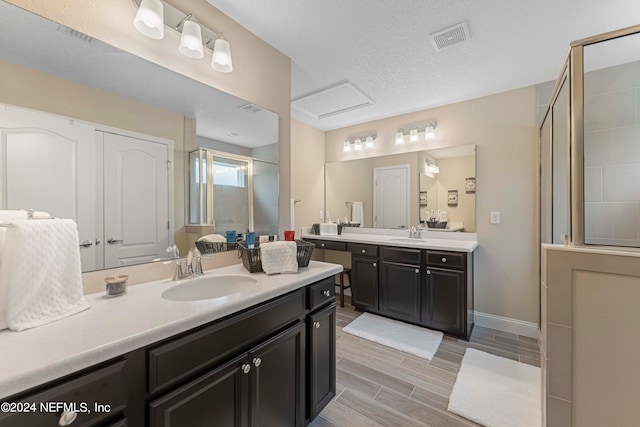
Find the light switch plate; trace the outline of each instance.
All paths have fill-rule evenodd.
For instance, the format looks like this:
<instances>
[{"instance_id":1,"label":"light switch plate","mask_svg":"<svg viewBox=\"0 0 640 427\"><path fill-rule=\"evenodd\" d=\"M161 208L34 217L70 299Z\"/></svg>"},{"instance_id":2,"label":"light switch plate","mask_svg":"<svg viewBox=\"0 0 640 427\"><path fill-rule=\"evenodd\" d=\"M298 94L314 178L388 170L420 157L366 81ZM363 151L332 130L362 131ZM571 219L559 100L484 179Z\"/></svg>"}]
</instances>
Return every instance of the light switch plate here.
<instances>
[{"instance_id":1,"label":"light switch plate","mask_svg":"<svg viewBox=\"0 0 640 427\"><path fill-rule=\"evenodd\" d=\"M499 212L491 212L491 224L500 224L501 218L501 213Z\"/></svg>"},{"instance_id":2,"label":"light switch plate","mask_svg":"<svg viewBox=\"0 0 640 427\"><path fill-rule=\"evenodd\" d=\"M324 210L320 210L319 213L319 218L321 221L324 220Z\"/></svg>"}]
</instances>

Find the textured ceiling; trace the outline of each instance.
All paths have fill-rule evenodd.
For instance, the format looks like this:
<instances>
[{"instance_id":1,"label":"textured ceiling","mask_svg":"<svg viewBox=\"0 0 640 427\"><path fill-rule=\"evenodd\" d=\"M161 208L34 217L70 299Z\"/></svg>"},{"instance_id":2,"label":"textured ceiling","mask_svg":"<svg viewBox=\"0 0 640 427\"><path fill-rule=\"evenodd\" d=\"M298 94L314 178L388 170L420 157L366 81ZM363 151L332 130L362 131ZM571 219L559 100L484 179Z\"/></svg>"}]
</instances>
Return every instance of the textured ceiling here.
<instances>
[{"instance_id":1,"label":"textured ceiling","mask_svg":"<svg viewBox=\"0 0 640 427\"><path fill-rule=\"evenodd\" d=\"M317 119L292 109L292 117L317 128L327 130L487 95L552 80L557 77L571 41L640 23L640 1L634 0L463 0L325 0L321 1L275 0L266 1L206 0L292 59L292 99L347 80L353 83L374 101L374 105L329 117ZM468 22L471 40L436 53L429 40L429 34L464 20Z\"/></svg>"}]
</instances>

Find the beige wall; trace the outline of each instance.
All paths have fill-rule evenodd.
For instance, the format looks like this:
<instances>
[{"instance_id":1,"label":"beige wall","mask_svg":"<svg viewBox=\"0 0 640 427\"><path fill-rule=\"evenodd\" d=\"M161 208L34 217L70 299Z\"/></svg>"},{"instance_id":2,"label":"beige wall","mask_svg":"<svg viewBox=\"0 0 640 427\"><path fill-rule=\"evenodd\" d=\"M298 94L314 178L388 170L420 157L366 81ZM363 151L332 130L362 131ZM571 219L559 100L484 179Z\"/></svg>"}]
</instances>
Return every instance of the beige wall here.
<instances>
[{"instance_id":1,"label":"beige wall","mask_svg":"<svg viewBox=\"0 0 640 427\"><path fill-rule=\"evenodd\" d=\"M325 205L331 216L331 220L344 220L346 215L351 221L351 213L345 202L359 201L364 203L364 223L361 227L373 227L372 211L373 203L373 172L372 159L362 159L362 160L343 162L326 163L326 201Z\"/></svg>"},{"instance_id":2,"label":"beige wall","mask_svg":"<svg viewBox=\"0 0 640 427\"><path fill-rule=\"evenodd\" d=\"M343 160L354 157L354 153L342 153L343 143L348 135L374 130L379 134L373 150L363 150L359 156L369 157L457 145L476 144L476 213L479 247L475 253L475 310L481 312L536 323L538 319L538 305L537 208L536 201L537 187L536 180L537 154L536 97L535 86L371 122L327 132L325 157L327 162ZM402 127L427 120L437 120L436 140L426 143L394 145L395 132ZM491 211L501 211L502 223L498 225L489 224Z\"/></svg>"},{"instance_id":3,"label":"beige wall","mask_svg":"<svg viewBox=\"0 0 640 427\"><path fill-rule=\"evenodd\" d=\"M233 55L234 72L226 74L212 71L208 60L191 60L178 53L179 33L166 28L164 40L152 40L137 32L132 24L136 11L135 3L130 0L58 0L54 2L45 2L37 0L7 0L11 3L52 20L198 81L271 110L279 115L280 169L281 190L280 195L281 228L289 223L290 171L290 59L205 1L173 0L166 1L183 11L193 13L200 23L214 30L223 32L230 43Z\"/></svg>"},{"instance_id":4,"label":"beige wall","mask_svg":"<svg viewBox=\"0 0 640 427\"><path fill-rule=\"evenodd\" d=\"M291 120L291 198L302 200L295 205L295 228L299 235L301 226L308 226L319 221L319 212L324 209L324 132L318 130L295 120Z\"/></svg>"}]
</instances>

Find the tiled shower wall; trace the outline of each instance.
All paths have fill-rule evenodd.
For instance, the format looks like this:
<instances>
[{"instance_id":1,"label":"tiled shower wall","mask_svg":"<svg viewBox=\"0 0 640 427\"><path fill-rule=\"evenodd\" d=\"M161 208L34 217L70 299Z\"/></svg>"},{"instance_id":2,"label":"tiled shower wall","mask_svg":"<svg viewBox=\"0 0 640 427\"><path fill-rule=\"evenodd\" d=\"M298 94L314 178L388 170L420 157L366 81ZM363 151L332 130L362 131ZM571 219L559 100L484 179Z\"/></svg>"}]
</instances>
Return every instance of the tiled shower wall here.
<instances>
[{"instance_id":1,"label":"tiled shower wall","mask_svg":"<svg viewBox=\"0 0 640 427\"><path fill-rule=\"evenodd\" d=\"M585 168L584 172L585 184L585 241L589 244L595 244L640 247L640 121L638 115L640 99L640 61L629 63L586 73L584 82L585 90Z\"/></svg>"}]
</instances>

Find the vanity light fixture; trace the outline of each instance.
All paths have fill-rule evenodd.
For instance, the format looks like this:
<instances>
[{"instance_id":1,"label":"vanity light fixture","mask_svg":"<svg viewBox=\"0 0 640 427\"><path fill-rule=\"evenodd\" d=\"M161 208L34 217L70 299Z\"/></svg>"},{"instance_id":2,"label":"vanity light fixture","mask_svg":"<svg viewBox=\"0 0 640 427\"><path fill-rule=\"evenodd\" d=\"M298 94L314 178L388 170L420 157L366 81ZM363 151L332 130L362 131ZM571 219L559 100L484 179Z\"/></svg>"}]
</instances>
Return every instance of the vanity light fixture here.
<instances>
[{"instance_id":1,"label":"vanity light fixture","mask_svg":"<svg viewBox=\"0 0 640 427\"><path fill-rule=\"evenodd\" d=\"M139 32L153 39L162 39L164 36L164 10L162 0L142 0L140 4L134 20L134 26Z\"/></svg>"},{"instance_id":2,"label":"vanity light fixture","mask_svg":"<svg viewBox=\"0 0 640 427\"><path fill-rule=\"evenodd\" d=\"M403 129L401 129L396 133L395 144L395 145L399 145L404 144L404 133Z\"/></svg>"},{"instance_id":3,"label":"vanity light fixture","mask_svg":"<svg viewBox=\"0 0 640 427\"><path fill-rule=\"evenodd\" d=\"M416 142L419 140L418 129L417 127L413 127L410 129L409 136L409 142Z\"/></svg>"},{"instance_id":4,"label":"vanity light fixture","mask_svg":"<svg viewBox=\"0 0 640 427\"><path fill-rule=\"evenodd\" d=\"M189 14L178 24L178 28L182 25L182 33L179 46L179 51L185 56L198 59L204 57L201 26L193 19L193 15Z\"/></svg>"},{"instance_id":5,"label":"vanity light fixture","mask_svg":"<svg viewBox=\"0 0 640 427\"><path fill-rule=\"evenodd\" d=\"M153 39L163 39L165 25L182 33L178 49L183 54L191 58L199 59L204 57L204 47L212 50L211 66L214 70L225 73L233 72L233 66L230 43L221 32L216 32L198 23L191 13L186 15L176 8L159 0L132 0L139 5L134 21L134 27L141 33ZM208 46L213 41L213 48ZM204 38L208 41L203 43Z\"/></svg>"},{"instance_id":6,"label":"vanity light fixture","mask_svg":"<svg viewBox=\"0 0 640 427\"><path fill-rule=\"evenodd\" d=\"M377 133L373 132L365 135L361 135L353 137L349 137L345 139L343 147L343 152L360 151L374 147L374 141L377 137Z\"/></svg>"}]
</instances>

